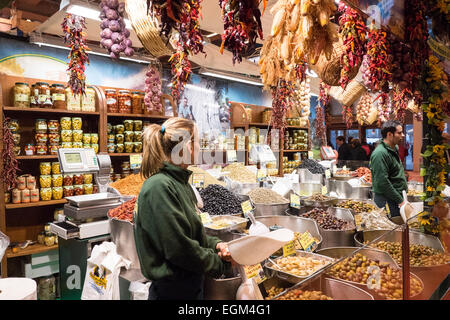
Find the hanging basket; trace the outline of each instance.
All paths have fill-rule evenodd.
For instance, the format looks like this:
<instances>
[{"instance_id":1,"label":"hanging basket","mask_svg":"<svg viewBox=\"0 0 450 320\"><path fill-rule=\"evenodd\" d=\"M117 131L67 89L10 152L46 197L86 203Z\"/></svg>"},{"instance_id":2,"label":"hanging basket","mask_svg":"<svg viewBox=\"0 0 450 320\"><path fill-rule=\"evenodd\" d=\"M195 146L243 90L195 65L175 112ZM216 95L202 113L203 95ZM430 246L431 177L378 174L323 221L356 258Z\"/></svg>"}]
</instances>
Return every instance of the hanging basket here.
<instances>
[{"instance_id":1,"label":"hanging basket","mask_svg":"<svg viewBox=\"0 0 450 320\"><path fill-rule=\"evenodd\" d=\"M360 97L367 91L365 87L362 84L355 80L352 80L347 86L345 91L339 86L331 87L330 91L330 95L336 100L343 105L350 106Z\"/></svg>"},{"instance_id":2,"label":"hanging basket","mask_svg":"<svg viewBox=\"0 0 450 320\"><path fill-rule=\"evenodd\" d=\"M147 15L148 8L147 7L147 1L141 0L126 0L126 10L134 31L144 47L149 53L155 57L170 56L175 51L173 47L167 39L164 39L160 32L158 19L153 15Z\"/></svg>"},{"instance_id":3,"label":"hanging basket","mask_svg":"<svg viewBox=\"0 0 450 320\"><path fill-rule=\"evenodd\" d=\"M339 35L333 44L333 51L330 60L327 59L325 54L323 52L319 57L318 62L314 65L310 65L310 67L319 77L323 82L331 86L339 86L339 81L341 77L341 73L342 65L340 60L345 48L341 36ZM348 75L349 79L350 80L354 79L358 73L361 63L352 68ZM335 28L338 29L338 25L334 25Z\"/></svg>"}]
</instances>

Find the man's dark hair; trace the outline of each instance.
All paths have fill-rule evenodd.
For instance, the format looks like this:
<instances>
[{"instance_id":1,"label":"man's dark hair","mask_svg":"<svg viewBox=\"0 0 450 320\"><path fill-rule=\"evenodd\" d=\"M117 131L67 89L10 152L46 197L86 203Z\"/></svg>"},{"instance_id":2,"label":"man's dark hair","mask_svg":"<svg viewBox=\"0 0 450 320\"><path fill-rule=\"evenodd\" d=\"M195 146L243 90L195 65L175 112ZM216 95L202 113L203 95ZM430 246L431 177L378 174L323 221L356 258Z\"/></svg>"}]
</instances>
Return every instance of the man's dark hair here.
<instances>
[{"instance_id":1,"label":"man's dark hair","mask_svg":"<svg viewBox=\"0 0 450 320\"><path fill-rule=\"evenodd\" d=\"M348 144L352 144L351 143L353 139L354 138L350 136L349 138L348 136Z\"/></svg>"},{"instance_id":2,"label":"man's dark hair","mask_svg":"<svg viewBox=\"0 0 450 320\"><path fill-rule=\"evenodd\" d=\"M382 138L384 139L386 138L388 133L390 132L394 134L396 131L398 126L401 126L401 124L399 121L393 120L388 120L382 125L381 132Z\"/></svg>"},{"instance_id":3,"label":"man's dark hair","mask_svg":"<svg viewBox=\"0 0 450 320\"><path fill-rule=\"evenodd\" d=\"M336 139L340 141L344 141L345 143L345 139L344 136L338 136Z\"/></svg>"}]
</instances>

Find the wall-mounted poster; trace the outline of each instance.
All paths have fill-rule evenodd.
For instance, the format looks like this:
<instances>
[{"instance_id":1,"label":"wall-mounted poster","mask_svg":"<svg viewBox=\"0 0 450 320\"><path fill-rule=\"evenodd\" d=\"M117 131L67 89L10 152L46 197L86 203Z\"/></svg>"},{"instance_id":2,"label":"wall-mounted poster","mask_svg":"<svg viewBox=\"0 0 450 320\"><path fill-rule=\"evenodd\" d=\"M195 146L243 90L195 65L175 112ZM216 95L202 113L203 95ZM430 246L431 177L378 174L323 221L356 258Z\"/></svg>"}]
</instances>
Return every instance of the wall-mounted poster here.
<instances>
[{"instance_id":1,"label":"wall-mounted poster","mask_svg":"<svg viewBox=\"0 0 450 320\"><path fill-rule=\"evenodd\" d=\"M394 35L403 40L404 39L405 25L404 13L405 5L404 7L405 0L347 0L346 2L354 5L360 9L368 15L369 15L369 24L373 19L377 23L382 25L388 27Z\"/></svg>"}]
</instances>

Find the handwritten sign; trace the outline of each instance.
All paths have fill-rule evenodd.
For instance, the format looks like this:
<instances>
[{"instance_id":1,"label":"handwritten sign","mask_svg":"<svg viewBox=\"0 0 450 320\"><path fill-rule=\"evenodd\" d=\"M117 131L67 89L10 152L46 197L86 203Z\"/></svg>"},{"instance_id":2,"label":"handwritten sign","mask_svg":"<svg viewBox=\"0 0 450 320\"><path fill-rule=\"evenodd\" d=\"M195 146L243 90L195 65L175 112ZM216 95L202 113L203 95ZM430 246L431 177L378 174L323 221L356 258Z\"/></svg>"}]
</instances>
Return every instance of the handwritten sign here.
<instances>
[{"instance_id":1,"label":"handwritten sign","mask_svg":"<svg viewBox=\"0 0 450 320\"><path fill-rule=\"evenodd\" d=\"M300 243L302 247L305 251L311 251L312 248L316 242L314 238L308 231L307 231L300 235Z\"/></svg>"},{"instance_id":2,"label":"handwritten sign","mask_svg":"<svg viewBox=\"0 0 450 320\"><path fill-rule=\"evenodd\" d=\"M264 271L261 265L262 264L254 264L256 265L247 266L243 266L245 275L246 275L247 279L255 278L256 283L259 284L265 280L267 279L265 275Z\"/></svg>"},{"instance_id":3,"label":"handwritten sign","mask_svg":"<svg viewBox=\"0 0 450 320\"><path fill-rule=\"evenodd\" d=\"M296 194L291 194L290 197L290 205L291 207L299 209L300 207L300 197Z\"/></svg>"},{"instance_id":4,"label":"handwritten sign","mask_svg":"<svg viewBox=\"0 0 450 320\"><path fill-rule=\"evenodd\" d=\"M283 256L286 257L296 253L295 243L296 242L292 241L287 244L283 246Z\"/></svg>"},{"instance_id":5,"label":"handwritten sign","mask_svg":"<svg viewBox=\"0 0 450 320\"><path fill-rule=\"evenodd\" d=\"M249 200L246 201L242 203L241 204L242 209L245 217L247 217L248 213L250 213L253 209L251 204Z\"/></svg>"},{"instance_id":6,"label":"handwritten sign","mask_svg":"<svg viewBox=\"0 0 450 320\"><path fill-rule=\"evenodd\" d=\"M130 168L132 169L136 169L140 168L142 160L142 158L141 154L133 154L131 155L130 156Z\"/></svg>"},{"instance_id":7,"label":"handwritten sign","mask_svg":"<svg viewBox=\"0 0 450 320\"><path fill-rule=\"evenodd\" d=\"M193 174L193 183L194 187L199 188L203 188L204 186L205 175L203 174Z\"/></svg>"}]
</instances>

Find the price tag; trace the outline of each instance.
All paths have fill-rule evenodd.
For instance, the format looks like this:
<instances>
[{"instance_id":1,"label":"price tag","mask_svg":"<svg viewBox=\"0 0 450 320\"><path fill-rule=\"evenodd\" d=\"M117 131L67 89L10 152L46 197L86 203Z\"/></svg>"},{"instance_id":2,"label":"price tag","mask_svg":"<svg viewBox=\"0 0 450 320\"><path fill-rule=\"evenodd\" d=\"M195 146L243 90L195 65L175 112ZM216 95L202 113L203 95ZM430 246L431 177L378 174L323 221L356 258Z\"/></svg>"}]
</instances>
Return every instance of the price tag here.
<instances>
[{"instance_id":1,"label":"price tag","mask_svg":"<svg viewBox=\"0 0 450 320\"><path fill-rule=\"evenodd\" d=\"M242 203L241 204L242 209L245 217L247 217L248 213L250 213L253 209L251 204L249 200L246 201Z\"/></svg>"},{"instance_id":2,"label":"price tag","mask_svg":"<svg viewBox=\"0 0 450 320\"><path fill-rule=\"evenodd\" d=\"M326 195L328 192L327 187L326 186L322 186L321 192L322 190L322 195Z\"/></svg>"},{"instance_id":3,"label":"price tag","mask_svg":"<svg viewBox=\"0 0 450 320\"><path fill-rule=\"evenodd\" d=\"M259 284L263 282L266 278L263 268L262 268L261 264L255 264L257 265L247 266L243 266L245 274L247 278L248 279L255 278L256 283Z\"/></svg>"},{"instance_id":4,"label":"price tag","mask_svg":"<svg viewBox=\"0 0 450 320\"><path fill-rule=\"evenodd\" d=\"M264 179L267 175L267 169L259 169L257 172L257 180L260 181Z\"/></svg>"},{"instance_id":5,"label":"price tag","mask_svg":"<svg viewBox=\"0 0 450 320\"><path fill-rule=\"evenodd\" d=\"M227 150L227 162L236 162L237 160L237 155L236 150Z\"/></svg>"},{"instance_id":6,"label":"price tag","mask_svg":"<svg viewBox=\"0 0 450 320\"><path fill-rule=\"evenodd\" d=\"M204 174L193 174L193 186L197 188L203 188L204 186L204 181L205 179Z\"/></svg>"},{"instance_id":7,"label":"price tag","mask_svg":"<svg viewBox=\"0 0 450 320\"><path fill-rule=\"evenodd\" d=\"M314 158L314 154L313 151L308 151L308 157L309 159L313 159Z\"/></svg>"},{"instance_id":8,"label":"price tag","mask_svg":"<svg viewBox=\"0 0 450 320\"><path fill-rule=\"evenodd\" d=\"M295 243L296 242L292 241L287 244L283 246L283 256L285 257L296 253L295 244Z\"/></svg>"},{"instance_id":9,"label":"price tag","mask_svg":"<svg viewBox=\"0 0 450 320\"><path fill-rule=\"evenodd\" d=\"M291 207L299 209L300 207L300 197L296 194L294 193L290 195L290 205Z\"/></svg>"},{"instance_id":10,"label":"price tag","mask_svg":"<svg viewBox=\"0 0 450 320\"><path fill-rule=\"evenodd\" d=\"M133 169L137 169L141 167L142 158L141 154L134 154L130 155L130 168Z\"/></svg>"},{"instance_id":11,"label":"price tag","mask_svg":"<svg viewBox=\"0 0 450 320\"><path fill-rule=\"evenodd\" d=\"M205 212L202 212L200 215L201 220L204 225L209 224L213 222L211 217L210 217L209 213Z\"/></svg>"},{"instance_id":12,"label":"price tag","mask_svg":"<svg viewBox=\"0 0 450 320\"><path fill-rule=\"evenodd\" d=\"M331 177L331 173L329 169L326 169L325 171L325 175L327 179L330 179Z\"/></svg>"},{"instance_id":13,"label":"price tag","mask_svg":"<svg viewBox=\"0 0 450 320\"><path fill-rule=\"evenodd\" d=\"M307 231L300 235L300 243L304 250L309 252L314 244L317 242L315 240L312 236L308 231Z\"/></svg>"}]
</instances>

